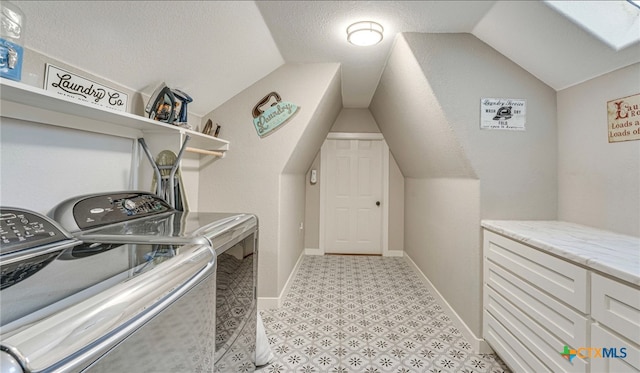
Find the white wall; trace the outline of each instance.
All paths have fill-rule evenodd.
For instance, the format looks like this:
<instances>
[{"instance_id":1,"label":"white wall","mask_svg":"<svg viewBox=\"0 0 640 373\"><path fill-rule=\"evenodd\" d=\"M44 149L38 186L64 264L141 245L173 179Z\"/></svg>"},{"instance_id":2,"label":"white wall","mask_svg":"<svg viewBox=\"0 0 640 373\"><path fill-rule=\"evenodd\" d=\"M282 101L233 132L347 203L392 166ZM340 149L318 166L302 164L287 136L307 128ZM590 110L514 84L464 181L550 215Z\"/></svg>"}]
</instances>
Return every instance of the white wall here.
<instances>
[{"instance_id":1,"label":"white wall","mask_svg":"<svg viewBox=\"0 0 640 373\"><path fill-rule=\"evenodd\" d=\"M640 236L640 141L632 141L608 143L607 118L607 109L606 105L608 101L640 93L640 64L636 64L558 92L558 139L559 157L558 161L559 189L558 217L560 219L629 235Z\"/></svg>"},{"instance_id":2,"label":"white wall","mask_svg":"<svg viewBox=\"0 0 640 373\"><path fill-rule=\"evenodd\" d=\"M220 124L224 138L232 142L225 158L201 169L199 211L222 211L255 213L258 217L260 226L258 295L262 298L278 298L283 286L303 248L303 236L298 228L304 217L304 175L342 107L341 99L339 64L285 64L204 117ZM278 92L284 101L292 102L300 107L300 111L288 122L267 137L260 138L253 125L252 110L255 104L271 91Z\"/></svg>"},{"instance_id":3,"label":"white wall","mask_svg":"<svg viewBox=\"0 0 640 373\"><path fill-rule=\"evenodd\" d=\"M45 214L58 203L68 198L78 195L127 189L132 189L131 170L133 166L132 152L134 140L73 130L31 122L21 121L3 117L0 122L0 205L25 208Z\"/></svg>"},{"instance_id":4,"label":"white wall","mask_svg":"<svg viewBox=\"0 0 640 373\"><path fill-rule=\"evenodd\" d=\"M555 219L557 210L556 139L556 100L555 91L475 37L469 34L409 34L401 34L397 39L371 104L370 109L405 178L405 251L439 291L476 336L481 337L481 298L482 266L480 220L484 218L501 219ZM487 98L519 98L527 100L527 131L521 132L479 130L480 99Z\"/></svg>"}]
</instances>

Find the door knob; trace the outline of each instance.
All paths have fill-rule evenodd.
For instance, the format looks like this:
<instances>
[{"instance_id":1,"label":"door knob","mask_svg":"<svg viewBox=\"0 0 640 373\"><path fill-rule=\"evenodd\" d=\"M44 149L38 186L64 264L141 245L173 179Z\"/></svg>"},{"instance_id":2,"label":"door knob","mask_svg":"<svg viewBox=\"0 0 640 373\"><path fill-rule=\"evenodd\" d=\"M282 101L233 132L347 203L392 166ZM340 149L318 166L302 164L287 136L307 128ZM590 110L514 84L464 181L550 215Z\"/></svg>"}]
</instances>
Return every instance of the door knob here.
<instances>
[{"instance_id":1,"label":"door knob","mask_svg":"<svg viewBox=\"0 0 640 373\"><path fill-rule=\"evenodd\" d=\"M381 202L380 204L380 201L376 201L376 206L380 206Z\"/></svg>"}]
</instances>

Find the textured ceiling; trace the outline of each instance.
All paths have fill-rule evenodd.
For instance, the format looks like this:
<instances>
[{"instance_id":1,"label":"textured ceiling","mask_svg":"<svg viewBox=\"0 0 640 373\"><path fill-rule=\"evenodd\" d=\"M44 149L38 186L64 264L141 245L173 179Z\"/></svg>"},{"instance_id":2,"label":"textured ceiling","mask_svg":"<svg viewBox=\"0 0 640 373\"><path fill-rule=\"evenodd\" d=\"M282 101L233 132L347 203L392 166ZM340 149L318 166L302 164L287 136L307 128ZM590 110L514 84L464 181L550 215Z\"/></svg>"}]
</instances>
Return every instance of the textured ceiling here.
<instances>
[{"instance_id":1,"label":"textured ceiling","mask_svg":"<svg viewBox=\"0 0 640 373\"><path fill-rule=\"evenodd\" d=\"M286 62L342 62L343 101L345 107L368 107L377 85L397 33L406 31L423 32L471 32L474 27L491 7L494 2L472 1L270 1L258 1L257 4ZM362 20L373 20L383 24L385 38L380 44L370 47L360 47L349 44L346 39L346 29L350 24Z\"/></svg>"},{"instance_id":2,"label":"textured ceiling","mask_svg":"<svg viewBox=\"0 0 640 373\"><path fill-rule=\"evenodd\" d=\"M342 64L343 100L345 107L368 107L397 34L401 32L470 32L530 72L548 85L558 90L640 61L640 43L617 52L539 1L214 1L15 1L27 15L26 46L45 54L138 91L150 93L160 80L195 97L189 109L199 115L206 114L286 62L338 62ZM378 21L385 26L385 40L374 47L355 47L346 42L346 27L352 22L368 19Z\"/></svg>"}]
</instances>

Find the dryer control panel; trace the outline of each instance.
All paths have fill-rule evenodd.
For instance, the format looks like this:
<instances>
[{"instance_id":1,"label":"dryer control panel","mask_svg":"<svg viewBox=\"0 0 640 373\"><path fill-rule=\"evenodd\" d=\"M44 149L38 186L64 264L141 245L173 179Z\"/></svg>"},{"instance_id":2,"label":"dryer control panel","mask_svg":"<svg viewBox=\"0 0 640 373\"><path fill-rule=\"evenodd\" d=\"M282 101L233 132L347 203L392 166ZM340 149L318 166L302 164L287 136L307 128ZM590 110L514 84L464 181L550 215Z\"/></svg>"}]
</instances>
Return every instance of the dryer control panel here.
<instances>
[{"instance_id":1,"label":"dryer control panel","mask_svg":"<svg viewBox=\"0 0 640 373\"><path fill-rule=\"evenodd\" d=\"M123 192L110 194L94 195L83 198L76 202L73 207L73 214L76 224L81 230L85 230L109 224L124 222L133 219L150 216L173 210L165 201L153 194L144 192Z\"/></svg>"},{"instance_id":2,"label":"dryer control panel","mask_svg":"<svg viewBox=\"0 0 640 373\"><path fill-rule=\"evenodd\" d=\"M61 241L69 238L47 218L34 212L19 209L2 207L0 210L0 253L2 255L58 241Z\"/></svg>"},{"instance_id":3,"label":"dryer control panel","mask_svg":"<svg viewBox=\"0 0 640 373\"><path fill-rule=\"evenodd\" d=\"M59 227L55 221L35 212L16 208L0 207L0 290L3 290L24 280L38 272L57 258L63 250L79 243Z\"/></svg>"}]
</instances>

